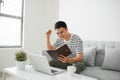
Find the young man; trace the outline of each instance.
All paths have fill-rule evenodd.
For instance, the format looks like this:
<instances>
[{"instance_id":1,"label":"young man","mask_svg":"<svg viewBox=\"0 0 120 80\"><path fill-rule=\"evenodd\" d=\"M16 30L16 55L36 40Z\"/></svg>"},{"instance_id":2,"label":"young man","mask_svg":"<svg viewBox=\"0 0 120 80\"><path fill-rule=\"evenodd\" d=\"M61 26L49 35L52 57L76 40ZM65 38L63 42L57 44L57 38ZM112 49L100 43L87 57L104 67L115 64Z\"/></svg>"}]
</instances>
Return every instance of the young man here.
<instances>
[{"instance_id":1,"label":"young man","mask_svg":"<svg viewBox=\"0 0 120 80\"><path fill-rule=\"evenodd\" d=\"M64 45L62 44L67 44L70 49L72 53L71 55L70 53L70 55L66 57L62 55L61 54L59 58L58 56L58 60L51 60L49 63L51 64L49 65L55 67L65 69L67 68L67 66L71 65L75 66L77 70L76 69L76 73L79 73L85 69L85 67L86 67L84 62L83 61L83 48L82 41L78 35L73 34L69 33L66 23L62 21L59 21L55 23L55 29L58 36L59 37L53 45L51 45L50 40L50 36L52 31L50 30L49 29L46 33L47 45L48 50L53 50L60 46Z\"/></svg>"}]
</instances>

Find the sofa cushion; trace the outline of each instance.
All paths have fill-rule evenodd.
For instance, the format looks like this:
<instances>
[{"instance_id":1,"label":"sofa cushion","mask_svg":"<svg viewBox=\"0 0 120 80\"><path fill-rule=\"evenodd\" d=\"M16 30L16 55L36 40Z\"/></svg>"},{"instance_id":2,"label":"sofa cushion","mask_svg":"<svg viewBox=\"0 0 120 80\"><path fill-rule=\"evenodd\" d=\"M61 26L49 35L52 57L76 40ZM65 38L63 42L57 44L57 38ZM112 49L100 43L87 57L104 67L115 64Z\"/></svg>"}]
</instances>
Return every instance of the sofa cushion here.
<instances>
[{"instance_id":1,"label":"sofa cushion","mask_svg":"<svg viewBox=\"0 0 120 80\"><path fill-rule=\"evenodd\" d=\"M94 66L95 65L95 61L96 49L98 48L94 47L84 47L83 50L84 62L85 60L86 65L90 66Z\"/></svg>"},{"instance_id":2,"label":"sofa cushion","mask_svg":"<svg viewBox=\"0 0 120 80\"><path fill-rule=\"evenodd\" d=\"M120 71L120 48L107 48L109 47L105 48L105 57L102 67L103 69L107 69L116 70Z\"/></svg>"},{"instance_id":3,"label":"sofa cushion","mask_svg":"<svg viewBox=\"0 0 120 80\"><path fill-rule=\"evenodd\" d=\"M97 78L97 80L120 80L120 72L116 71L109 70L101 69L101 67L86 67L86 69L82 72L80 74L88 76L95 78Z\"/></svg>"},{"instance_id":4,"label":"sofa cushion","mask_svg":"<svg viewBox=\"0 0 120 80\"><path fill-rule=\"evenodd\" d=\"M95 66L102 66L104 59L105 54L105 50L104 47L98 47L97 49L95 61Z\"/></svg>"}]
</instances>

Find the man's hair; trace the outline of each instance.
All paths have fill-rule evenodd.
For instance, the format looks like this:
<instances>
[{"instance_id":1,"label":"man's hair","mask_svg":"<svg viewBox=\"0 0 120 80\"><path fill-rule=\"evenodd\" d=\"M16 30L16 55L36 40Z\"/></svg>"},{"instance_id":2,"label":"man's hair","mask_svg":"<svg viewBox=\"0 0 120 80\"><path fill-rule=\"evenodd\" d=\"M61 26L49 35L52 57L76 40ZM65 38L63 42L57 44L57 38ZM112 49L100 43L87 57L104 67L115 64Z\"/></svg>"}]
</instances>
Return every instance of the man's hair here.
<instances>
[{"instance_id":1,"label":"man's hair","mask_svg":"<svg viewBox=\"0 0 120 80\"><path fill-rule=\"evenodd\" d=\"M55 28L54 26L55 30L61 28L61 27L66 29L67 27L66 23L63 21L59 21L55 23Z\"/></svg>"}]
</instances>

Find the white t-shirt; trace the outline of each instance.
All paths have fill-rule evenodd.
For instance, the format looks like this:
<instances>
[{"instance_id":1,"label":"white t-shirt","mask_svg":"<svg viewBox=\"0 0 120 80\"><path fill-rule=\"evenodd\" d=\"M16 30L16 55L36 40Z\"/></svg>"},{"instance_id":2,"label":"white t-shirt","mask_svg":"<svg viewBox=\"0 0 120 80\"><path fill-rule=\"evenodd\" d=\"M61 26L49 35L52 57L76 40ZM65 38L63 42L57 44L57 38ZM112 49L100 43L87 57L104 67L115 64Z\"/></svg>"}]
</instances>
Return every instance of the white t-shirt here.
<instances>
[{"instance_id":1,"label":"white t-shirt","mask_svg":"<svg viewBox=\"0 0 120 80\"><path fill-rule=\"evenodd\" d=\"M65 44L67 44L70 49L72 53L72 54L69 55L69 57L75 57L77 55L75 54L82 53L83 53L83 49L82 40L81 39L78 35L72 34L70 40L68 41L66 41L60 38L58 38L54 44L54 45L56 48L61 46Z\"/></svg>"}]
</instances>

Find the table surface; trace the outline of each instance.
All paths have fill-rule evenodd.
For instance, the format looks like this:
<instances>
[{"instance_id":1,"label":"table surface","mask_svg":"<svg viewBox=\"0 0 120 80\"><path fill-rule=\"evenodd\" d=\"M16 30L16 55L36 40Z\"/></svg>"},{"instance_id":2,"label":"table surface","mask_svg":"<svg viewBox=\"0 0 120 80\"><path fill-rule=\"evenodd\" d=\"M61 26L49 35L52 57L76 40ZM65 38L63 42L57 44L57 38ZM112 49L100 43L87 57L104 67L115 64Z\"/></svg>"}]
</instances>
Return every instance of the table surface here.
<instances>
[{"instance_id":1,"label":"table surface","mask_svg":"<svg viewBox=\"0 0 120 80\"><path fill-rule=\"evenodd\" d=\"M59 73L61 74L51 75L47 74L36 71L30 66L26 66L26 69L24 70L17 70L16 67L13 67L4 69L4 73L6 73L11 75L15 77L17 77L24 80L65 80L63 79L68 80L97 80L97 79L90 77L78 74L74 74L71 76L68 75L67 72Z\"/></svg>"}]
</instances>

